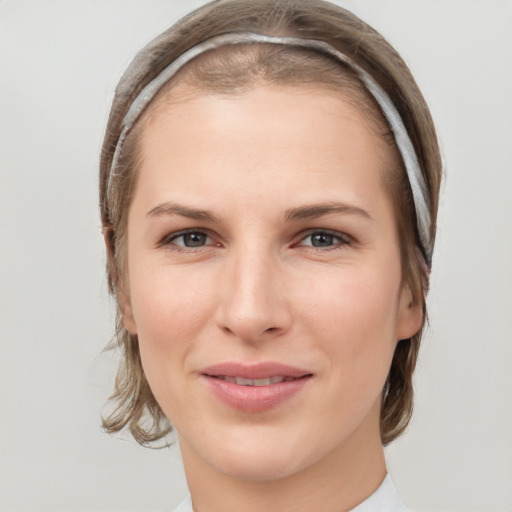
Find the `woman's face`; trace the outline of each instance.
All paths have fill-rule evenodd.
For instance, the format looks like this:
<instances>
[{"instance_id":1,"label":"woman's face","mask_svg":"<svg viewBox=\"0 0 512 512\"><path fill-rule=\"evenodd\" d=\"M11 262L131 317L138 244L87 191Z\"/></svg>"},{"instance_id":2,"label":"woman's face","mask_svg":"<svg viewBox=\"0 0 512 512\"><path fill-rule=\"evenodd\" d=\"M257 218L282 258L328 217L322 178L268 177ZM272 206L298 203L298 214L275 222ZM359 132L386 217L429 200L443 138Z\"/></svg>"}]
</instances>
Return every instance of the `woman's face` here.
<instances>
[{"instance_id":1,"label":"woman's face","mask_svg":"<svg viewBox=\"0 0 512 512\"><path fill-rule=\"evenodd\" d=\"M335 465L339 459L379 443L379 402L397 340L410 337L421 328L421 307L411 304L411 292L402 286L399 244L392 206L382 184L383 175L392 163L385 144L373 133L364 117L349 101L322 89L257 86L240 95L215 95L191 91L183 100L161 105L143 128L141 139L141 164L128 222L128 265L125 284L128 297L124 309L124 326L138 337L144 370L157 401L178 432L185 463L239 477L265 480L288 476L318 464Z\"/></svg>"}]
</instances>

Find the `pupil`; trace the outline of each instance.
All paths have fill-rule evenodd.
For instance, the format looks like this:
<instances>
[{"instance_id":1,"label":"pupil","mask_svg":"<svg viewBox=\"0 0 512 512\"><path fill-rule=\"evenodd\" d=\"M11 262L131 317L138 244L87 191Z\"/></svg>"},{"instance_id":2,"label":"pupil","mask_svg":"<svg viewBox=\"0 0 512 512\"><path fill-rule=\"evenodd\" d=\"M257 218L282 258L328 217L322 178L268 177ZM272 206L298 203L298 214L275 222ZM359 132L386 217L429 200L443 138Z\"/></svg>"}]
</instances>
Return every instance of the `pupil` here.
<instances>
[{"instance_id":1,"label":"pupil","mask_svg":"<svg viewBox=\"0 0 512 512\"><path fill-rule=\"evenodd\" d=\"M201 233L188 233L184 235L184 242L185 246L190 247L196 247L204 245L206 239L206 235Z\"/></svg>"},{"instance_id":2,"label":"pupil","mask_svg":"<svg viewBox=\"0 0 512 512\"><path fill-rule=\"evenodd\" d=\"M325 234L326 233L322 233L318 234L312 235L312 245L315 247L324 247L329 246L333 244L333 235Z\"/></svg>"}]
</instances>

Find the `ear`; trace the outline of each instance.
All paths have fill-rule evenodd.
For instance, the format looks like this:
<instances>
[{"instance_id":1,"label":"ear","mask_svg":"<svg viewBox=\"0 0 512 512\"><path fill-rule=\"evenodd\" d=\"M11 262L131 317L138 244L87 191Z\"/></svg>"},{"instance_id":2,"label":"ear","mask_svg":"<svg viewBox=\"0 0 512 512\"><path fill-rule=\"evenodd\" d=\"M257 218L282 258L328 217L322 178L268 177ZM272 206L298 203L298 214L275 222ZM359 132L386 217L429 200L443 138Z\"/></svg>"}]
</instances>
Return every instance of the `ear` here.
<instances>
[{"instance_id":1,"label":"ear","mask_svg":"<svg viewBox=\"0 0 512 512\"><path fill-rule=\"evenodd\" d=\"M121 311L122 317L123 326L130 334L135 335L137 334L137 328L132 309L130 300L129 291L129 286L127 287L123 282L119 287L117 293L117 299L120 311Z\"/></svg>"},{"instance_id":2,"label":"ear","mask_svg":"<svg viewBox=\"0 0 512 512\"><path fill-rule=\"evenodd\" d=\"M396 335L397 341L410 338L418 332L419 332L423 324L423 309L422 304L415 301L410 287L407 283L404 283L400 294L399 305L397 314Z\"/></svg>"},{"instance_id":3,"label":"ear","mask_svg":"<svg viewBox=\"0 0 512 512\"><path fill-rule=\"evenodd\" d=\"M129 283L127 279L120 274L117 263L114 256L115 252L114 233L112 227L103 227L103 235L106 248L108 276L111 293L115 294L117 301L119 310L121 311L123 326L131 335L137 335L137 329L132 310L130 299Z\"/></svg>"}]
</instances>

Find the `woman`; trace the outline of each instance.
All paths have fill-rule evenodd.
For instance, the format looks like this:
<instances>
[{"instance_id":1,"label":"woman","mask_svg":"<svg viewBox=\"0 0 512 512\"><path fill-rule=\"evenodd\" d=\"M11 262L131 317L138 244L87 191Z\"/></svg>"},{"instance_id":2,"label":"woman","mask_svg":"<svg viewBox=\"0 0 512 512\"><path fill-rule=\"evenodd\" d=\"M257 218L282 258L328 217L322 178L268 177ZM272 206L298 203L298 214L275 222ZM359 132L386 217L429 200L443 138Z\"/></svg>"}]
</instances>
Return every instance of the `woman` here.
<instances>
[{"instance_id":1,"label":"woman","mask_svg":"<svg viewBox=\"0 0 512 512\"><path fill-rule=\"evenodd\" d=\"M118 305L117 342L124 354L113 397L117 409L103 422L110 433L128 426L137 441L149 446L176 429L191 495L178 510L321 510L325 511L406 510L387 474L382 448L405 430L412 411L412 377L426 313L425 301L434 240L441 165L434 128L423 98L403 61L381 36L349 12L324 1L219 0L202 7L159 36L136 56L117 88L103 147L100 180L101 215L108 255L108 280Z\"/></svg>"}]
</instances>

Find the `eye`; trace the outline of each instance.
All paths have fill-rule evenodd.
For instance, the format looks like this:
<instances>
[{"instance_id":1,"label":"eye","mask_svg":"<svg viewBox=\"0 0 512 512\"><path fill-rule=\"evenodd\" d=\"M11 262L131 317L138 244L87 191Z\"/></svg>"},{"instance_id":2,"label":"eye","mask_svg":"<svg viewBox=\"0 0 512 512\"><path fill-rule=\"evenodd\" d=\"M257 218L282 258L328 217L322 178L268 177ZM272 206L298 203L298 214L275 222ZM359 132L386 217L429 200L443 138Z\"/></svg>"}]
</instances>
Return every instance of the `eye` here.
<instances>
[{"instance_id":1,"label":"eye","mask_svg":"<svg viewBox=\"0 0 512 512\"><path fill-rule=\"evenodd\" d=\"M185 232L175 233L168 237L163 241L163 245L174 245L179 247L190 248L199 248L203 247L207 245L212 245L213 241L210 236L206 233L201 231L187 231Z\"/></svg>"},{"instance_id":2,"label":"eye","mask_svg":"<svg viewBox=\"0 0 512 512\"><path fill-rule=\"evenodd\" d=\"M328 248L336 248L351 243L347 236L340 233L324 230L317 230L309 233L300 241L299 246L309 246L317 249Z\"/></svg>"}]
</instances>

